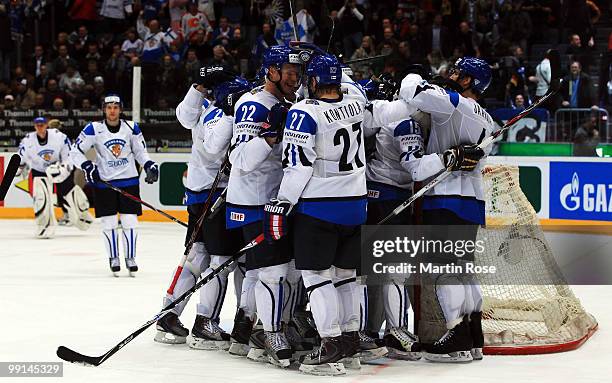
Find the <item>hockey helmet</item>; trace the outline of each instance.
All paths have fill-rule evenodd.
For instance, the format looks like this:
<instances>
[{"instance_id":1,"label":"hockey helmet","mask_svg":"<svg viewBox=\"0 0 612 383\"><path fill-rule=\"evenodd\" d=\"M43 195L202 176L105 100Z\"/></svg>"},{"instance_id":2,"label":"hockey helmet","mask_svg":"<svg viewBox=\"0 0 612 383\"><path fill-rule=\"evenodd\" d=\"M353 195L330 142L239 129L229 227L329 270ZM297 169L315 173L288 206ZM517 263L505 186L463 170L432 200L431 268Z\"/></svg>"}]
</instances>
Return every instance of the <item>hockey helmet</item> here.
<instances>
[{"instance_id":1,"label":"hockey helmet","mask_svg":"<svg viewBox=\"0 0 612 383\"><path fill-rule=\"evenodd\" d=\"M492 76L491 69L488 63L483 59L472 57L464 57L457 60L454 65L454 69L459 71L461 74L468 75L472 78L471 84L471 88L481 95L486 89L487 89L491 82Z\"/></svg>"},{"instance_id":2,"label":"hockey helmet","mask_svg":"<svg viewBox=\"0 0 612 383\"><path fill-rule=\"evenodd\" d=\"M309 78L316 78L317 84L324 85L340 85L342 74L342 66L336 57L332 55L319 55L312 58L306 70L306 76Z\"/></svg>"},{"instance_id":3,"label":"hockey helmet","mask_svg":"<svg viewBox=\"0 0 612 383\"><path fill-rule=\"evenodd\" d=\"M247 80L243 77L237 76L237 77L229 81L222 83L215 88L213 94L215 101L216 105L218 106L222 104L230 94L239 93L237 92L247 91L253 88L252 84Z\"/></svg>"},{"instance_id":4,"label":"hockey helmet","mask_svg":"<svg viewBox=\"0 0 612 383\"><path fill-rule=\"evenodd\" d=\"M299 53L295 51L289 47L284 45L277 45L271 47L264 53L262 61L262 70L264 74L267 74L270 66L275 66L280 70L283 64L293 64L302 65L303 63L302 59L299 58Z\"/></svg>"}]
</instances>

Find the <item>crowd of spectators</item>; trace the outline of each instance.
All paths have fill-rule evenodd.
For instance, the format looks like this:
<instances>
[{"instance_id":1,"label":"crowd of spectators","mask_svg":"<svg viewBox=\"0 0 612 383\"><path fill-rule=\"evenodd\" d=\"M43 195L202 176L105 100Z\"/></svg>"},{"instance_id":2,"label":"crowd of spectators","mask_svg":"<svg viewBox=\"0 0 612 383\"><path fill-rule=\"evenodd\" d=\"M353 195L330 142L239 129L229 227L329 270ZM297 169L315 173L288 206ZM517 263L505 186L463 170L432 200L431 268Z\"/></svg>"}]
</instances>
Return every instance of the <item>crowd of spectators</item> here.
<instances>
[{"instance_id":1,"label":"crowd of spectators","mask_svg":"<svg viewBox=\"0 0 612 383\"><path fill-rule=\"evenodd\" d=\"M142 66L142 94L144 107L162 108L175 106L202 66L216 64L230 66L248 78L255 78L264 49L279 42L277 31L290 16L286 0L68 0L65 6L55 8L55 35L48 38L49 44L34 44L22 53L20 63L15 60L14 14L24 10L26 0L0 0L0 105L4 108L96 108L104 94L111 91L119 93L130 104L133 66ZM296 0L297 8L305 19L304 38L343 56L343 60L368 58L383 54L385 58L351 64L357 80L388 71L399 78L410 64L424 64L435 74L444 75L455 59L466 54L485 58L495 70L494 84L486 97L497 102L496 106L525 107L546 88L546 80L535 65L530 66L527 57L535 43L567 44L567 74L571 81L564 82L563 99L558 106L579 107L596 105L602 101L594 93L588 74L596 47L594 26L601 14L602 0ZM42 2L47 9L55 4Z\"/></svg>"}]
</instances>

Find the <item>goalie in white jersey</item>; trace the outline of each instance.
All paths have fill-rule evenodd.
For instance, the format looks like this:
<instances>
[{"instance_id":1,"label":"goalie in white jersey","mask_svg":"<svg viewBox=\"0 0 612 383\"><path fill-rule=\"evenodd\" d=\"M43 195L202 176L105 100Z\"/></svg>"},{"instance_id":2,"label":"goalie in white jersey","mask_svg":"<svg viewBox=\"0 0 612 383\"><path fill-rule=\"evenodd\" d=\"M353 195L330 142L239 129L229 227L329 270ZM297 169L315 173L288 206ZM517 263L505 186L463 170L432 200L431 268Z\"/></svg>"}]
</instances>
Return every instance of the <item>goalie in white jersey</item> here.
<instances>
[{"instance_id":1,"label":"goalie in white jersey","mask_svg":"<svg viewBox=\"0 0 612 383\"><path fill-rule=\"evenodd\" d=\"M451 70L449 80L442 86L429 83L418 74L410 74L403 79L400 90L400 98L410 105L431 116L431 129L426 147L405 151L402 155L403 160L412 163L408 168L414 180L427 182L439 173L447 169L452 170L452 174L425 194L423 201L423 223L427 225L467 225L466 239L475 240L478 226L485 223L485 205L481 170L483 165L480 161L487 153L476 146L492 133L494 126L491 116L476 102L491 82L491 71L489 65L483 60L471 57L465 57L458 60ZM451 362L463 362L482 358L483 337L481 324L482 312L482 292L477 282L464 276L444 274L436 278L436 294L444 315L448 332L435 343L424 345L426 358L434 361ZM441 227L437 232L441 239L448 239L452 233ZM463 259L473 259L473 253ZM448 263L448 258L440 263Z\"/></svg>"},{"instance_id":2,"label":"goalie in white jersey","mask_svg":"<svg viewBox=\"0 0 612 383\"><path fill-rule=\"evenodd\" d=\"M52 200L54 183L57 189L57 203L63 210L63 214L60 224L71 224L82 230L86 230L92 222L92 218L88 212L89 204L85 195L79 186L75 186L73 178L73 166L69 158L71 145L67 136L58 130L48 128L48 123L46 117L36 117L34 121L35 132L28 133L22 140L19 147L19 151L22 161L18 174L27 177L27 168L31 169L33 180L33 190L35 217L37 224L36 236L40 238L48 238L54 235L56 220Z\"/></svg>"},{"instance_id":3,"label":"goalie in white jersey","mask_svg":"<svg viewBox=\"0 0 612 383\"><path fill-rule=\"evenodd\" d=\"M354 83L347 84L347 95L341 92L341 67L335 56L321 55L311 59L306 72L310 94L316 98L298 102L289 111L283 137L283 160L284 174L277 197L265 206L264 235L272 239L281 239L288 231L288 216L293 210L293 231L296 268L301 270L317 329L322 339L320 348L301 359L300 370L313 374L337 375L344 373L343 359L361 352L380 353L381 357L387 350L370 343L367 349L360 349L359 334L359 301L356 291L356 269L360 261L360 225L366 222L366 203L365 154L363 140L362 123L367 100L362 90Z\"/></svg>"},{"instance_id":4,"label":"goalie in white jersey","mask_svg":"<svg viewBox=\"0 0 612 383\"><path fill-rule=\"evenodd\" d=\"M137 216L143 212L140 204L110 189L104 182L107 182L135 196L139 197L139 175L136 165L136 161L143 167L146 173L145 182L150 183L156 182L159 174L158 165L151 160L146 150L145 140L137 123L120 118L122 103L119 95L110 95L105 97L102 105L105 116L104 121L88 123L78 137L71 151L71 159L74 165L79 167L84 171L86 180L94 186L96 216L101 218L103 229L103 239L109 259L111 271L115 273L120 270L119 251L119 234L117 213L121 214L123 248L126 265L130 274L137 271L138 267L135 261L137 236ZM96 152L95 164L84 156L92 147Z\"/></svg>"}]
</instances>

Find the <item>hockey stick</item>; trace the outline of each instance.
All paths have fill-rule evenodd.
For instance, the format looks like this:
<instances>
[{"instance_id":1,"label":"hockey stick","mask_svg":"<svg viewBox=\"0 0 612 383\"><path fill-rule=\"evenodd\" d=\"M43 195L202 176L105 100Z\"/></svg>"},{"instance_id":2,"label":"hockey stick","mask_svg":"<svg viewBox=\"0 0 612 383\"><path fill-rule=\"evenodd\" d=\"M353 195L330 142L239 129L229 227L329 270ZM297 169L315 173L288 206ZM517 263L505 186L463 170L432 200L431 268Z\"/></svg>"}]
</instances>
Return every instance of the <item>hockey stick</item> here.
<instances>
[{"instance_id":1,"label":"hockey stick","mask_svg":"<svg viewBox=\"0 0 612 383\"><path fill-rule=\"evenodd\" d=\"M560 57L558 51L553 50L550 57L551 65L551 80L548 92L540 99L532 104L520 113L506 122L502 128L492 134L477 146L483 150L490 145L500 136L519 120L531 113L535 109L545 103L547 100L558 92L560 88ZM385 223L392 218L398 215L416 200L449 176L453 172L449 169L446 169L430 182L397 207L388 215L377 224L380 225Z\"/></svg>"},{"instance_id":2,"label":"hockey stick","mask_svg":"<svg viewBox=\"0 0 612 383\"><path fill-rule=\"evenodd\" d=\"M228 159L226 158L220 167L211 186L209 194L204 204L202 212L197 222L186 246L182 257L173 276L172 282L167 291L169 295L173 294L174 290L192 247L195 242L202 227L204 220L209 214L210 207L214 194L223 175L225 169L229 163Z\"/></svg>"},{"instance_id":3,"label":"hockey stick","mask_svg":"<svg viewBox=\"0 0 612 383\"><path fill-rule=\"evenodd\" d=\"M344 64L348 65L351 64L361 62L376 60L385 58L389 56L391 54L387 54L383 55L378 55L370 57L363 58L350 60L344 62Z\"/></svg>"},{"instance_id":4,"label":"hockey stick","mask_svg":"<svg viewBox=\"0 0 612 383\"><path fill-rule=\"evenodd\" d=\"M119 188L104 180L100 180L100 182L108 187L113 190L124 196L149 208L154 211L175 222L187 228L187 224L173 216L160 210L156 208L150 204L131 194Z\"/></svg>"},{"instance_id":5,"label":"hockey stick","mask_svg":"<svg viewBox=\"0 0 612 383\"><path fill-rule=\"evenodd\" d=\"M58 357L67 362L82 364L88 366L98 366L109 358L168 313L171 310L190 296L202 286L207 283L228 267L240 257L242 253L256 246L264 240L263 234L260 234L233 256L204 278L199 281L192 287L171 303L165 307L151 319L141 326L140 328L133 332L101 356L95 357L84 355L77 352L64 346L59 346L56 352Z\"/></svg>"},{"instance_id":6,"label":"hockey stick","mask_svg":"<svg viewBox=\"0 0 612 383\"><path fill-rule=\"evenodd\" d=\"M4 201L4 199L13 180L18 170L21 161L21 157L17 154L13 154L10 159L8 164L6 168L0 184L0 201Z\"/></svg>"}]
</instances>

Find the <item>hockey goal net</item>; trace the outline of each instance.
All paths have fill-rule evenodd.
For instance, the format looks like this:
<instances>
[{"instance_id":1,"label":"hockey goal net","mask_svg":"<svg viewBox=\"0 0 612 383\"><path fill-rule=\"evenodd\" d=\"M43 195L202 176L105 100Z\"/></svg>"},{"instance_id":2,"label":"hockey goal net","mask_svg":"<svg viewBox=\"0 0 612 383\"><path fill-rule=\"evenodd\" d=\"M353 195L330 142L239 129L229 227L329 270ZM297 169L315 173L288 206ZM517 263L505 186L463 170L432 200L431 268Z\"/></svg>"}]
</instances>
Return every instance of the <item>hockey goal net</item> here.
<instances>
[{"instance_id":1,"label":"hockey goal net","mask_svg":"<svg viewBox=\"0 0 612 383\"><path fill-rule=\"evenodd\" d=\"M572 350L583 344L598 327L594 317L586 312L566 282L561 273L538 221L535 211L519 187L519 169L515 166L492 165L485 168L484 172L487 224L479 229L478 239L487 238L486 252L477 255L475 263L485 265L496 265L502 273L479 276L483 293L483 328L485 336L485 354L538 354ZM424 285L415 291L415 317L418 324L418 333L422 340L427 342L436 340L446 331L442 314L435 299L433 287Z\"/></svg>"}]
</instances>

